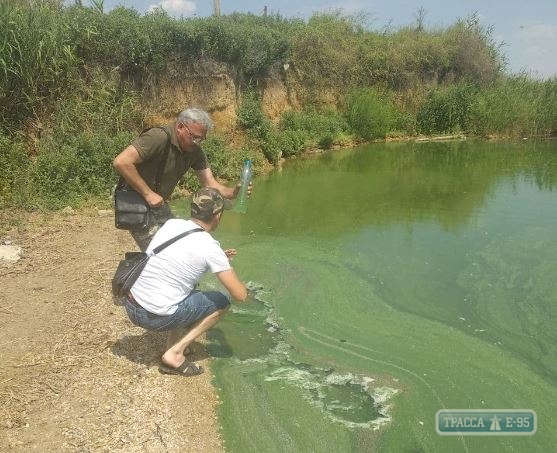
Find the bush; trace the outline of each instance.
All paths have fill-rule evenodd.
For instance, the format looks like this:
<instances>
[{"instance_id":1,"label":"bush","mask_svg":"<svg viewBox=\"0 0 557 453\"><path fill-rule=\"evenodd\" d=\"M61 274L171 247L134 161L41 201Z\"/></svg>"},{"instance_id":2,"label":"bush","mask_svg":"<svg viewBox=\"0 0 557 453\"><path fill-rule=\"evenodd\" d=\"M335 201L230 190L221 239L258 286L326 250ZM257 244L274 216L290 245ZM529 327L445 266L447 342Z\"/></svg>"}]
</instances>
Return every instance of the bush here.
<instances>
[{"instance_id":1,"label":"bush","mask_svg":"<svg viewBox=\"0 0 557 453\"><path fill-rule=\"evenodd\" d=\"M14 206L19 204L21 196L27 181L28 171L30 161L27 155L26 147L24 143L2 135L0 135L0 209Z\"/></svg>"},{"instance_id":2,"label":"bush","mask_svg":"<svg viewBox=\"0 0 557 453\"><path fill-rule=\"evenodd\" d=\"M301 153L305 148L307 144L308 138L308 132L301 130L287 130L279 133L279 141L281 148L283 157L288 157L297 155Z\"/></svg>"},{"instance_id":3,"label":"bush","mask_svg":"<svg viewBox=\"0 0 557 453\"><path fill-rule=\"evenodd\" d=\"M237 170L234 159L231 159L231 152L227 149L224 141L220 137L210 136L203 144L203 149L206 154L212 171L214 175L225 179L229 179L236 176Z\"/></svg>"},{"instance_id":4,"label":"bush","mask_svg":"<svg viewBox=\"0 0 557 453\"><path fill-rule=\"evenodd\" d=\"M345 120L341 114L335 110L331 109L326 109L322 113L312 108L308 108L298 112L292 110L284 112L279 123L279 130L287 130L302 131L306 132L311 139L315 139L328 134L333 136L349 129Z\"/></svg>"},{"instance_id":5,"label":"bush","mask_svg":"<svg viewBox=\"0 0 557 453\"><path fill-rule=\"evenodd\" d=\"M238 124L244 129L248 131L257 129L263 127L266 119L262 110L260 99L254 91L249 90L245 93L236 113Z\"/></svg>"},{"instance_id":6,"label":"bush","mask_svg":"<svg viewBox=\"0 0 557 453\"><path fill-rule=\"evenodd\" d=\"M309 20L307 26L294 28L292 34L292 61L302 85L301 95L305 103L315 105L323 98L326 93L341 96L344 89L357 83L359 75L355 70L358 66L358 50L360 46L359 39L362 35L364 25L359 17L343 16L337 11L325 14L314 14Z\"/></svg>"},{"instance_id":7,"label":"bush","mask_svg":"<svg viewBox=\"0 0 557 453\"><path fill-rule=\"evenodd\" d=\"M266 135L261 141L261 148L264 155L271 164L276 165L280 160L282 156L283 144L280 137L280 134L274 131L269 131Z\"/></svg>"},{"instance_id":8,"label":"bush","mask_svg":"<svg viewBox=\"0 0 557 453\"><path fill-rule=\"evenodd\" d=\"M539 135L550 135L555 134L557 127L557 79L549 80L542 82L534 81L523 75L518 75L495 83L481 90L477 95L470 107L469 129L479 135L493 134L517 137Z\"/></svg>"},{"instance_id":9,"label":"bush","mask_svg":"<svg viewBox=\"0 0 557 453\"><path fill-rule=\"evenodd\" d=\"M214 17L196 22L197 32L203 42L209 56L234 66L242 77L247 80L253 78L257 79L266 76L273 63L284 61L288 58L290 50L290 44L287 34L288 22L278 17L260 17L249 14L233 14L228 16Z\"/></svg>"},{"instance_id":10,"label":"bush","mask_svg":"<svg viewBox=\"0 0 557 453\"><path fill-rule=\"evenodd\" d=\"M36 2L27 5L23 2L1 1L0 6L0 83L0 124L4 129L14 131L28 117L36 118L43 111L45 106L59 98L62 93L70 90L77 75L78 60L75 55L73 42L68 31L68 25L59 9L46 3Z\"/></svg>"},{"instance_id":11,"label":"bush","mask_svg":"<svg viewBox=\"0 0 557 453\"><path fill-rule=\"evenodd\" d=\"M134 130L141 126L142 120L140 112L137 92L132 91L126 84L119 84L110 78L100 70L91 73L91 79L87 85L80 83L78 87L58 102L55 106L51 120L55 125L54 134L56 141L62 141L86 131L102 134L117 134L124 131Z\"/></svg>"},{"instance_id":12,"label":"bush","mask_svg":"<svg viewBox=\"0 0 557 453\"><path fill-rule=\"evenodd\" d=\"M307 109L300 112L288 111L283 114L279 123L279 130L282 130L288 140L285 144L283 154L285 157L290 155L297 154L310 144L311 142L323 149L329 149L348 130L348 126L343 116L335 110L330 109L320 112L314 109Z\"/></svg>"},{"instance_id":13,"label":"bush","mask_svg":"<svg viewBox=\"0 0 557 453\"><path fill-rule=\"evenodd\" d=\"M470 108L475 99L477 88L470 84L462 83L441 89L433 90L428 96L417 115L417 120L419 132L426 134L441 133L450 133L467 130L469 126Z\"/></svg>"},{"instance_id":14,"label":"bush","mask_svg":"<svg viewBox=\"0 0 557 453\"><path fill-rule=\"evenodd\" d=\"M332 135L326 135L319 140L318 145L321 149L327 150L331 148L334 142L334 139Z\"/></svg>"},{"instance_id":15,"label":"bush","mask_svg":"<svg viewBox=\"0 0 557 453\"><path fill-rule=\"evenodd\" d=\"M348 123L356 135L365 140L384 138L391 128L394 123L395 116L395 109L389 95L373 89L354 90L346 99L347 111L347 117Z\"/></svg>"},{"instance_id":16,"label":"bush","mask_svg":"<svg viewBox=\"0 0 557 453\"><path fill-rule=\"evenodd\" d=\"M53 140L42 142L37 159L32 169L31 178L31 185L36 197L32 200L28 200L28 204L38 207L56 209L69 205L77 205L87 197L108 197L118 178L112 167L112 161L117 154L128 145L133 137L132 133L122 133L115 136L102 135L98 134L94 136L87 133L81 133L72 142L64 143L59 143Z\"/></svg>"}]
</instances>

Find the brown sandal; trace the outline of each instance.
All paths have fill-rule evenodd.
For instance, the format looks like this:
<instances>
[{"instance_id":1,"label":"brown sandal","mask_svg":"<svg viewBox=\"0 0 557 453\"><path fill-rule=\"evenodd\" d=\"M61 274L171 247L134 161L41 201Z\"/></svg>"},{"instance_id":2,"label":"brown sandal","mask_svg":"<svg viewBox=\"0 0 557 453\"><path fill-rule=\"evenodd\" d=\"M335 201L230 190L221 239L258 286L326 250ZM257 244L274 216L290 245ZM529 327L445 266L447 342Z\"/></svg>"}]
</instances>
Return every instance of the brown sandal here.
<instances>
[{"instance_id":1,"label":"brown sandal","mask_svg":"<svg viewBox=\"0 0 557 453\"><path fill-rule=\"evenodd\" d=\"M164 365L159 366L159 372L164 374L179 375L188 377L202 374L204 371L203 367L192 362L185 360L181 365L175 368Z\"/></svg>"}]
</instances>

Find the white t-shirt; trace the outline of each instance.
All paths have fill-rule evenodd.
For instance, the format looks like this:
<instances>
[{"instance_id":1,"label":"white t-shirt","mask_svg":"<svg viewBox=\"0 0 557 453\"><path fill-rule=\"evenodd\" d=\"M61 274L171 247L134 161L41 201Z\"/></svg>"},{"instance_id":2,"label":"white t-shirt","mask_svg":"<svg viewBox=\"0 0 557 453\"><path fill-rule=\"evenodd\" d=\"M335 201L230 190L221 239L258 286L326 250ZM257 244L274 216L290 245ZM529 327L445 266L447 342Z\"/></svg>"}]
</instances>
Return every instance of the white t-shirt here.
<instances>
[{"instance_id":1,"label":"white t-shirt","mask_svg":"<svg viewBox=\"0 0 557 453\"><path fill-rule=\"evenodd\" d=\"M203 274L209 271L215 273L225 271L231 268L227 257L217 241L207 232L202 231L192 233L170 245L156 255L152 255L140 276L132 287L131 292L135 300L148 311L160 315L169 315L175 312L178 304L192 291ZM170 219L156 233L147 249L147 254L159 245L176 236L199 226L190 220L178 219Z\"/></svg>"}]
</instances>

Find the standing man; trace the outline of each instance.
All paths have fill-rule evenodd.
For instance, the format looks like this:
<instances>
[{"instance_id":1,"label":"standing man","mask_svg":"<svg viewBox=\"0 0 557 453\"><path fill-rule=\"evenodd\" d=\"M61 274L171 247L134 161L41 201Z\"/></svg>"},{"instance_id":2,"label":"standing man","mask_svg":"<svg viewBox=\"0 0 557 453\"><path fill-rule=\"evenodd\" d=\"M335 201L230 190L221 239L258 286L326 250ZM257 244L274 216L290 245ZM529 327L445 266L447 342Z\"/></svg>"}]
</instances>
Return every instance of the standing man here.
<instances>
[{"instance_id":1,"label":"standing man","mask_svg":"<svg viewBox=\"0 0 557 453\"><path fill-rule=\"evenodd\" d=\"M145 251L156 231L169 219L174 217L167 203L174 189L182 177L190 168L195 171L201 186L216 188L225 199L234 199L237 195L241 184L232 189L219 183L214 177L205 154L200 146L213 124L211 118L206 111L196 108L188 108L180 113L175 122L162 128L157 127L146 130L114 159L113 166L122 177L127 185L139 193L145 200L150 208L148 229L130 232L142 251ZM156 192L154 186L161 165L159 188ZM247 193L251 193L251 185ZM168 153L165 160L166 149Z\"/></svg>"},{"instance_id":2,"label":"standing man","mask_svg":"<svg viewBox=\"0 0 557 453\"><path fill-rule=\"evenodd\" d=\"M215 325L230 306L230 297L219 291L199 291L195 289L197 283L204 273L213 272L232 298L241 302L246 301L248 294L245 284L238 278L228 261L237 254L235 249L223 250L210 233L216 229L220 222L226 202L215 188L202 188L193 198L191 205L191 219L170 219L156 232L147 252L183 232L201 228L201 231L196 231L170 245L149 259L144 269L132 287L124 303L129 318L134 324L149 330L158 331L176 331L186 328L188 332L168 344L161 358L162 363L159 369L162 373L190 376L202 374L203 368L185 359L188 346L199 336Z\"/></svg>"}]
</instances>

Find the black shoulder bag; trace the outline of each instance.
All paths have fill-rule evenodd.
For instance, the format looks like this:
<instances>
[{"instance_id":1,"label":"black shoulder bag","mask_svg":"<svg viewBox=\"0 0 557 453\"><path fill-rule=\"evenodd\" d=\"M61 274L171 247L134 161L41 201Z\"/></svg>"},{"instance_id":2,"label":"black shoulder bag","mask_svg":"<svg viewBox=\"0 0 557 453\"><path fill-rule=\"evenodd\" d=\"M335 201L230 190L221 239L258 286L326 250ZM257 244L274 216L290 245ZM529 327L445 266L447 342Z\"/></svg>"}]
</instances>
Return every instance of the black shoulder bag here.
<instances>
[{"instance_id":1,"label":"black shoulder bag","mask_svg":"<svg viewBox=\"0 0 557 453\"><path fill-rule=\"evenodd\" d=\"M140 252L126 252L124 259L120 261L112 280L112 292L114 296L121 298L127 295L129 291L145 267L150 257L157 254L170 245L180 239L194 232L205 231L201 228L194 228L194 229L184 232L156 247L150 253Z\"/></svg>"},{"instance_id":2,"label":"black shoulder bag","mask_svg":"<svg viewBox=\"0 0 557 453\"><path fill-rule=\"evenodd\" d=\"M114 193L115 225L117 229L132 230L143 230L149 226L149 206L143 197L136 191L126 184L124 178L120 177L120 179ZM167 137L166 148L162 155L154 183L154 191L158 192L164 168L168 155L171 140L169 131L163 127L158 127L166 133ZM150 129L145 129L143 133Z\"/></svg>"}]
</instances>

